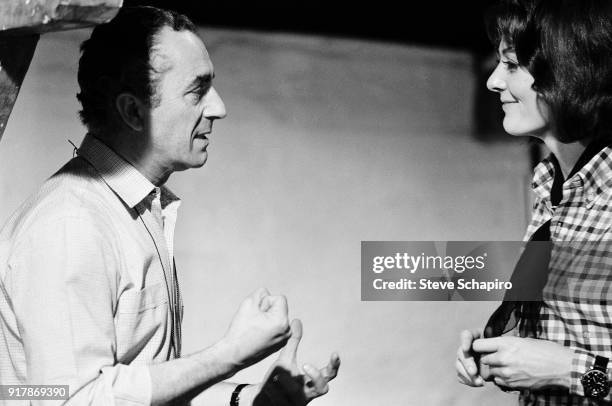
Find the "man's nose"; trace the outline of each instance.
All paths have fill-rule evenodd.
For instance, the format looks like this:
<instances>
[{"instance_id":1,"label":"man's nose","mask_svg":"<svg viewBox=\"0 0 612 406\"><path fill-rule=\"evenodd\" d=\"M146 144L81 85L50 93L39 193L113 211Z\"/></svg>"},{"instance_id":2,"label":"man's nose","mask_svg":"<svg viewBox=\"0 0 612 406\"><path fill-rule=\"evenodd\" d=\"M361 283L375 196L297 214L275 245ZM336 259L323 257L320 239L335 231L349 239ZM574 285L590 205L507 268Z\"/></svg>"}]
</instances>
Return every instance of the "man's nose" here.
<instances>
[{"instance_id":1,"label":"man's nose","mask_svg":"<svg viewBox=\"0 0 612 406\"><path fill-rule=\"evenodd\" d=\"M204 116L211 120L224 118L226 115L226 111L224 103L221 98L213 86L207 93L204 110Z\"/></svg>"},{"instance_id":2,"label":"man's nose","mask_svg":"<svg viewBox=\"0 0 612 406\"><path fill-rule=\"evenodd\" d=\"M506 83L499 71L499 64L489 77L486 83L487 87L490 91L497 92L501 92L506 89Z\"/></svg>"}]
</instances>

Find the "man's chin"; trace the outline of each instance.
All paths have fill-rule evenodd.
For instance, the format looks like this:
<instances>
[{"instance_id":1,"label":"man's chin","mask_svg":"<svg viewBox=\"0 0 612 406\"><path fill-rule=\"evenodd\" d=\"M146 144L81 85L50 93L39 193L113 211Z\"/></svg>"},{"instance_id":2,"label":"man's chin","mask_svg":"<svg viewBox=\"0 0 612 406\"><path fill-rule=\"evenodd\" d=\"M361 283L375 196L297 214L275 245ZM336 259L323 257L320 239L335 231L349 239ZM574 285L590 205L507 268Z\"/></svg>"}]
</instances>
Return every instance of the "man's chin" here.
<instances>
[{"instance_id":1,"label":"man's chin","mask_svg":"<svg viewBox=\"0 0 612 406\"><path fill-rule=\"evenodd\" d=\"M192 156L190 160L185 160L180 164L175 166L174 171L182 171L190 169L199 168L203 166L207 161L207 153L208 152L204 151L196 156Z\"/></svg>"},{"instance_id":2,"label":"man's chin","mask_svg":"<svg viewBox=\"0 0 612 406\"><path fill-rule=\"evenodd\" d=\"M207 161L207 159L208 155L206 151L203 151L202 155L197 158L199 159L195 161L193 166L191 167L194 168L199 168L203 166L204 166Z\"/></svg>"},{"instance_id":3,"label":"man's chin","mask_svg":"<svg viewBox=\"0 0 612 406\"><path fill-rule=\"evenodd\" d=\"M204 160L204 161L197 164L192 167L193 168L195 169L200 168L204 166L206 162L206 160Z\"/></svg>"}]
</instances>

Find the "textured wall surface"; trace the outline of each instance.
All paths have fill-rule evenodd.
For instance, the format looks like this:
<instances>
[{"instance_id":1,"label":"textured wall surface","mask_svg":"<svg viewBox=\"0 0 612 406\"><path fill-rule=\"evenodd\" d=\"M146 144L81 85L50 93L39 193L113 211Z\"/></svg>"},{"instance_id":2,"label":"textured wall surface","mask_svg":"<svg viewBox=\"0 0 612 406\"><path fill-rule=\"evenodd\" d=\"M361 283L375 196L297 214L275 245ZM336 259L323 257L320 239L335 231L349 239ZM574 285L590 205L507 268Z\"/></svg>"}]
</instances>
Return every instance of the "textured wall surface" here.
<instances>
[{"instance_id":1,"label":"textured wall surface","mask_svg":"<svg viewBox=\"0 0 612 406\"><path fill-rule=\"evenodd\" d=\"M184 201L177 226L176 253L185 303L184 346L186 354L216 341L224 332L240 300L259 285L288 296L291 315L302 319L305 329L299 361L323 364L332 350L339 350L344 364L328 395L313 404L342 406L457 405L512 405L515 397L492 389L469 389L457 384L453 364L460 329L481 327L496 303L360 302L360 240L518 240L526 223L528 166L525 142L476 143L473 136L473 98L475 83L470 56L462 53L347 40L238 32L205 29L202 33L216 67L215 85L228 107L228 118L216 123L209 148L209 160L204 168L173 175L169 184ZM78 144L84 132L77 119L76 70L79 42L88 36L87 30L43 35L0 146L0 217L2 221L48 176L73 154L67 138ZM264 374L269 361L241 373L236 379L255 382Z\"/></svg>"},{"instance_id":2,"label":"textured wall surface","mask_svg":"<svg viewBox=\"0 0 612 406\"><path fill-rule=\"evenodd\" d=\"M24 33L37 33L93 26L109 20L115 16L124 0L3 0L0 4L0 33L6 30L11 30L13 35L17 32Z\"/></svg>"}]
</instances>

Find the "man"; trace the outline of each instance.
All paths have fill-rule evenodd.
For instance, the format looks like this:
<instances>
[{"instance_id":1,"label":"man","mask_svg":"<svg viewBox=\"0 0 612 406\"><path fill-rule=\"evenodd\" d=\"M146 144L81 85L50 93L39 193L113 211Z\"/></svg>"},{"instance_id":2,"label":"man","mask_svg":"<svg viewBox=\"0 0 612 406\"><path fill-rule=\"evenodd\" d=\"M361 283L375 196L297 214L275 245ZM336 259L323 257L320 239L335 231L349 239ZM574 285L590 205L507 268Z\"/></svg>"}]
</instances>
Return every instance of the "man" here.
<instances>
[{"instance_id":1,"label":"man","mask_svg":"<svg viewBox=\"0 0 612 406\"><path fill-rule=\"evenodd\" d=\"M305 365L303 374L294 360L302 326L296 319L289 325L286 300L261 288L242 302L224 337L211 347L187 356L180 356L182 305L173 258L173 232L180 200L162 185L174 171L204 166L213 121L225 117L225 106L212 85L214 71L210 58L192 23L182 15L149 7L122 9L113 21L95 28L90 39L83 43L78 76L80 88L81 118L89 130L77 154L14 214L0 235L0 376L1 384L69 385L70 404L118 404L141 405L186 402L203 391L210 403L222 405L303 404L325 393L340 364L336 354L322 371ZM219 383L285 346L263 384L249 386Z\"/></svg>"}]
</instances>

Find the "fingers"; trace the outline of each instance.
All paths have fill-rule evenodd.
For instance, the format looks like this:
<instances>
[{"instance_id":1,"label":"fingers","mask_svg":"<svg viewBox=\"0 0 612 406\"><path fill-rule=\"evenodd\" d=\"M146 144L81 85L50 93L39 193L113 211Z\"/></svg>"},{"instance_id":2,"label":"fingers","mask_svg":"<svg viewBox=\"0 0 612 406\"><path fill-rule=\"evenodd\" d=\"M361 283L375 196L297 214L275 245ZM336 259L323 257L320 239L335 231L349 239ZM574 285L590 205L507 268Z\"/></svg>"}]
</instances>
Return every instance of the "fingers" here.
<instances>
[{"instance_id":1,"label":"fingers","mask_svg":"<svg viewBox=\"0 0 612 406\"><path fill-rule=\"evenodd\" d=\"M479 373L480 377L485 381L492 381L493 377L491 373L489 365L485 364L481 364L480 366Z\"/></svg>"},{"instance_id":2,"label":"fingers","mask_svg":"<svg viewBox=\"0 0 612 406\"><path fill-rule=\"evenodd\" d=\"M466 382L470 380L470 374L466 371L465 367L458 358L456 361L456 367L457 375L461 383L467 384L468 383Z\"/></svg>"},{"instance_id":3,"label":"fingers","mask_svg":"<svg viewBox=\"0 0 612 406\"><path fill-rule=\"evenodd\" d=\"M328 392L329 388L327 384L329 380L324 377L322 373L318 369L306 363L303 367L305 373L307 377L310 382L309 386L313 387L316 392L316 396L320 396Z\"/></svg>"},{"instance_id":4,"label":"fingers","mask_svg":"<svg viewBox=\"0 0 612 406\"><path fill-rule=\"evenodd\" d=\"M499 347L500 347L501 341L504 337L494 337L496 338L480 339L476 339L472 344L473 350L479 353L490 353L498 351Z\"/></svg>"},{"instance_id":5,"label":"fingers","mask_svg":"<svg viewBox=\"0 0 612 406\"><path fill-rule=\"evenodd\" d=\"M294 319L291 323L290 328L291 336L280 353L277 361L267 375L264 387L268 388L267 392L271 400L275 398L285 398L283 405L304 405L313 399L327 393L329 389L328 382L337 376L340 365L340 356L336 353L332 353L328 364L323 368L319 369L307 364L303 366L303 370L298 367L296 359L298 349L303 332L303 327L300 319ZM274 302L274 297L264 298L264 301ZM279 304L271 305L271 309ZM288 403L287 399L292 399Z\"/></svg>"},{"instance_id":6,"label":"fingers","mask_svg":"<svg viewBox=\"0 0 612 406\"><path fill-rule=\"evenodd\" d=\"M480 332L477 330L465 330L460 333L460 343L457 351L456 368L458 380L462 383L471 386L484 386L484 379L479 375L479 370L473 347L473 343L480 337Z\"/></svg>"},{"instance_id":7,"label":"fingers","mask_svg":"<svg viewBox=\"0 0 612 406\"><path fill-rule=\"evenodd\" d=\"M310 400L323 395L329 391L329 387L328 383L337 376L340 365L340 358L337 353L333 353L330 357L330 360L327 366L318 370L311 365L307 364L303 365L304 377L304 391L306 398Z\"/></svg>"},{"instance_id":8,"label":"fingers","mask_svg":"<svg viewBox=\"0 0 612 406\"><path fill-rule=\"evenodd\" d=\"M321 373L328 382L336 377L341 363L340 358L338 354L334 352L331 356L328 364L325 368L321 369Z\"/></svg>"},{"instance_id":9,"label":"fingers","mask_svg":"<svg viewBox=\"0 0 612 406\"><path fill-rule=\"evenodd\" d=\"M259 306L261 310L265 311L268 309L263 309L262 306L262 302L265 297L270 296L270 295L269 291L265 288L259 288L250 295L250 296L258 306Z\"/></svg>"},{"instance_id":10,"label":"fingers","mask_svg":"<svg viewBox=\"0 0 612 406\"><path fill-rule=\"evenodd\" d=\"M480 332L477 330L465 330L460 333L460 349L464 352L466 357L469 356L472 350L472 344L474 340L480 338Z\"/></svg>"},{"instance_id":11,"label":"fingers","mask_svg":"<svg viewBox=\"0 0 612 406\"><path fill-rule=\"evenodd\" d=\"M262 311L275 314L279 314L285 317L288 313L288 306L287 301L285 296L281 295L267 295L262 298L259 306Z\"/></svg>"},{"instance_id":12,"label":"fingers","mask_svg":"<svg viewBox=\"0 0 612 406\"><path fill-rule=\"evenodd\" d=\"M478 330L465 330L460 333L460 344L457 353L457 359L462 365L469 379L472 380L478 375L478 368L472 347L472 345L475 339L481 335Z\"/></svg>"},{"instance_id":13,"label":"fingers","mask_svg":"<svg viewBox=\"0 0 612 406\"><path fill-rule=\"evenodd\" d=\"M273 296L265 289L258 289L242 301L223 339L236 357L235 361L237 365L249 366L258 361L277 351L285 345L290 336L287 301L284 296Z\"/></svg>"},{"instance_id":14,"label":"fingers","mask_svg":"<svg viewBox=\"0 0 612 406\"><path fill-rule=\"evenodd\" d=\"M465 368L461 362L457 359L456 362L456 368L458 381L463 384L470 386L473 386L470 376L465 369Z\"/></svg>"},{"instance_id":15,"label":"fingers","mask_svg":"<svg viewBox=\"0 0 612 406\"><path fill-rule=\"evenodd\" d=\"M495 377L494 380L495 384L499 386L502 390L506 392L514 390L514 388L503 378L499 377Z\"/></svg>"},{"instance_id":16,"label":"fingers","mask_svg":"<svg viewBox=\"0 0 612 406\"><path fill-rule=\"evenodd\" d=\"M302 322L298 319L294 319L291 323L290 327L291 335L285 346L281 351L279 355L278 361L286 366L290 366L296 364L297 352L300 341L302 337L303 329Z\"/></svg>"},{"instance_id":17,"label":"fingers","mask_svg":"<svg viewBox=\"0 0 612 406\"><path fill-rule=\"evenodd\" d=\"M494 352L496 353L489 353L482 356L480 360L482 364L484 364L490 366L500 366L504 365L503 363L499 352Z\"/></svg>"},{"instance_id":18,"label":"fingers","mask_svg":"<svg viewBox=\"0 0 612 406\"><path fill-rule=\"evenodd\" d=\"M466 385L475 387L484 385L484 380L480 376L471 374L467 372L464 365L457 358L456 365L457 375L459 382Z\"/></svg>"},{"instance_id":19,"label":"fingers","mask_svg":"<svg viewBox=\"0 0 612 406\"><path fill-rule=\"evenodd\" d=\"M500 377L495 377L494 380L495 383L502 391L507 392L513 392L518 391L521 387L513 385L512 382Z\"/></svg>"},{"instance_id":20,"label":"fingers","mask_svg":"<svg viewBox=\"0 0 612 406\"><path fill-rule=\"evenodd\" d=\"M510 377L509 373L510 369L506 367L502 366L498 366L500 367L490 367L489 370L490 375L499 378L506 379Z\"/></svg>"},{"instance_id":21,"label":"fingers","mask_svg":"<svg viewBox=\"0 0 612 406\"><path fill-rule=\"evenodd\" d=\"M457 360L461 363L465 370L468 375L472 377L476 376L478 373L478 367L474 358L473 354L469 353L468 352L468 356L460 347L457 352Z\"/></svg>"}]
</instances>

